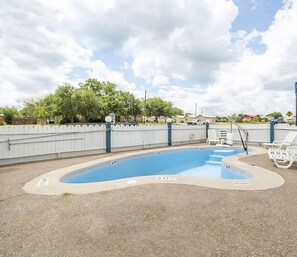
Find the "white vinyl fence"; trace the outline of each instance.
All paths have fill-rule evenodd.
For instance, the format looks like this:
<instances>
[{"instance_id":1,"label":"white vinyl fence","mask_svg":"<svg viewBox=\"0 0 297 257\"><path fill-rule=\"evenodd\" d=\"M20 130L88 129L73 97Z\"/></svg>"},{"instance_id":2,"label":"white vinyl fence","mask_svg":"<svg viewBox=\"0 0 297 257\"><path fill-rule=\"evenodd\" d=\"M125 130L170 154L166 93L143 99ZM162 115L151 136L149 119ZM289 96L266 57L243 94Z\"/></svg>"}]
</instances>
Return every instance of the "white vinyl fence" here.
<instances>
[{"instance_id":1,"label":"white vinyl fence","mask_svg":"<svg viewBox=\"0 0 297 257\"><path fill-rule=\"evenodd\" d=\"M297 131L297 127L292 125L290 126L289 126L286 124L278 124L276 125L275 126L274 135L275 141L283 141L283 140L287 135L289 132L293 131ZM295 137L295 142L293 143L297 145L297 140Z\"/></svg>"},{"instance_id":2,"label":"white vinyl fence","mask_svg":"<svg viewBox=\"0 0 297 257\"><path fill-rule=\"evenodd\" d=\"M177 126L173 125L172 128L172 144L175 145L193 143L205 142L206 138L206 126L204 125L197 125L193 126L189 125L185 126Z\"/></svg>"},{"instance_id":3,"label":"white vinyl fence","mask_svg":"<svg viewBox=\"0 0 297 257\"><path fill-rule=\"evenodd\" d=\"M8 126L0 127L0 165L32 161L41 160L61 158L65 157L87 155L91 154L102 153L106 151L106 130L105 126L101 126L97 125L97 126L21 126Z\"/></svg>"},{"instance_id":4,"label":"white vinyl fence","mask_svg":"<svg viewBox=\"0 0 297 257\"><path fill-rule=\"evenodd\" d=\"M59 158L104 153L106 152L106 127L97 125L95 126L6 126L0 127L0 165ZM168 125L150 125L148 126L112 126L111 135L111 150L112 152L163 146L168 146ZM206 142L206 125L187 126L180 126L172 124L172 145ZM247 124L242 126L249 131L249 143L254 144L262 144L270 141L270 124ZM282 141L290 131L297 131L296 126L280 125L275 125L274 130L275 140ZM209 129L215 129L219 136L219 130L224 129L231 132L231 125L222 125L210 124ZM240 142L240 137L236 126L232 125L232 131L235 142Z\"/></svg>"},{"instance_id":5,"label":"white vinyl fence","mask_svg":"<svg viewBox=\"0 0 297 257\"><path fill-rule=\"evenodd\" d=\"M254 144L269 143L270 141L270 124L240 124L240 126L247 130L249 135L249 137L248 142ZM229 132L233 133L233 139L236 143L241 141L240 136L238 129L235 125L232 125L232 129L231 131L231 126L230 124L222 125L211 124L209 128L210 129L215 129L218 136L220 130L226 130ZM243 139L245 140L245 136L241 131Z\"/></svg>"},{"instance_id":6,"label":"white vinyl fence","mask_svg":"<svg viewBox=\"0 0 297 257\"><path fill-rule=\"evenodd\" d=\"M167 125L162 125L140 126L126 126L122 125L120 126L112 126L111 145L112 152L118 151L138 149L163 146L168 146L168 129Z\"/></svg>"},{"instance_id":7,"label":"white vinyl fence","mask_svg":"<svg viewBox=\"0 0 297 257\"><path fill-rule=\"evenodd\" d=\"M270 124L240 124L240 126L247 130L249 135L248 143L252 144L258 144L269 143L270 141ZM297 131L297 127L295 126L291 126L287 124L278 124L274 126L274 140L277 141L283 141L283 140L287 135L290 131ZM236 126L232 124L232 130L230 124L226 125L216 124L210 124L209 130L210 129L215 129L218 137L219 133L219 130L226 130L229 132L233 133L233 138L235 142L240 142L240 137L239 132ZM245 137L243 133L242 134L243 139L245 139Z\"/></svg>"},{"instance_id":8,"label":"white vinyl fence","mask_svg":"<svg viewBox=\"0 0 297 257\"><path fill-rule=\"evenodd\" d=\"M101 126L8 126L0 127L0 165L59 158L94 154L106 152L106 126ZM168 125L134 126L117 126L112 126L111 135L111 152L166 146L168 146ZM182 144L195 143L205 141L206 137L206 126L176 126L172 125L172 144Z\"/></svg>"},{"instance_id":9,"label":"white vinyl fence","mask_svg":"<svg viewBox=\"0 0 297 257\"><path fill-rule=\"evenodd\" d=\"M112 129L111 142L112 140L111 146L112 152L127 150L148 148L155 147L168 146L168 125L160 125L138 126L121 126L113 126ZM172 125L172 145L195 143L205 141L206 137L206 125L196 126L178 126Z\"/></svg>"}]
</instances>

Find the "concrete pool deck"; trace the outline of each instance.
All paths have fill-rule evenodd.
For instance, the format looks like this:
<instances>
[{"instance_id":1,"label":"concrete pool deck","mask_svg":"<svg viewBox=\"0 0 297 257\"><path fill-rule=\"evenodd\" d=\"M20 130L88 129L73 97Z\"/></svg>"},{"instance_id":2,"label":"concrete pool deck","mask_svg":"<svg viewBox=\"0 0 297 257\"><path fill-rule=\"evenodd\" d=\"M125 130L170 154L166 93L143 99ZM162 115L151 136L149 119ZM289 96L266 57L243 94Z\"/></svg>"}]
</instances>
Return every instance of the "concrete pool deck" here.
<instances>
[{"instance_id":1,"label":"concrete pool deck","mask_svg":"<svg viewBox=\"0 0 297 257\"><path fill-rule=\"evenodd\" d=\"M138 185L126 188L90 194L71 195L67 194L50 196L25 193L22 188L27 182L38 176L59 168L116 155L101 155L0 167L0 256L143 256L288 256L297 256L297 171L296 166L287 170L277 169L268 158L267 154L245 156L240 159L241 162L270 170L282 176L286 183L276 188L256 191L224 190L206 187L174 184L158 184Z\"/></svg>"},{"instance_id":2,"label":"concrete pool deck","mask_svg":"<svg viewBox=\"0 0 297 257\"><path fill-rule=\"evenodd\" d=\"M110 163L117 160L150 153L161 153L170 150L167 148L155 148L157 149L142 150L122 153L104 158L67 167L55 170L37 177L27 183L23 188L28 193L48 195L58 195L66 193L75 194L85 194L117 189L139 185L161 183L180 184L202 186L211 187L220 189L239 190L262 190L277 187L283 185L285 181L280 175L264 168L248 164L240 161L240 158L244 157L246 153L223 157L223 162L226 167L240 171L244 174L249 174L251 178L242 180L214 179L173 175L158 175L137 177L120 179L116 180L93 183L82 183L78 184L66 183L61 182L63 178L68 175L87 168L104 163ZM206 146L202 147L192 146L178 146L169 148L172 150L179 150L192 148L201 149L209 148L214 146ZM268 150L258 147L253 147L253 152L249 154L252 156L266 153Z\"/></svg>"}]
</instances>

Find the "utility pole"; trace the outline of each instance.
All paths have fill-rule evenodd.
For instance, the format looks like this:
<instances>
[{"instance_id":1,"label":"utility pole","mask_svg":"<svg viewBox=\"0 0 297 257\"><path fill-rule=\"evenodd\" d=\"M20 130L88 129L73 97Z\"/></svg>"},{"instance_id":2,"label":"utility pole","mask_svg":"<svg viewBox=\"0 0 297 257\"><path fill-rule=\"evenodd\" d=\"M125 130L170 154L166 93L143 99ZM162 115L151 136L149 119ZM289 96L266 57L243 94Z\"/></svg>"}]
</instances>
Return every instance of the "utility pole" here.
<instances>
[{"instance_id":1,"label":"utility pole","mask_svg":"<svg viewBox=\"0 0 297 257\"><path fill-rule=\"evenodd\" d=\"M146 102L147 94L147 90L145 90L144 104L144 125L146 121Z\"/></svg>"},{"instance_id":2,"label":"utility pole","mask_svg":"<svg viewBox=\"0 0 297 257\"><path fill-rule=\"evenodd\" d=\"M296 101L295 106L296 104L295 118L295 124L297 127L297 82L295 82L295 93Z\"/></svg>"},{"instance_id":3,"label":"utility pole","mask_svg":"<svg viewBox=\"0 0 297 257\"><path fill-rule=\"evenodd\" d=\"M197 115L197 103L195 103L195 119Z\"/></svg>"}]
</instances>

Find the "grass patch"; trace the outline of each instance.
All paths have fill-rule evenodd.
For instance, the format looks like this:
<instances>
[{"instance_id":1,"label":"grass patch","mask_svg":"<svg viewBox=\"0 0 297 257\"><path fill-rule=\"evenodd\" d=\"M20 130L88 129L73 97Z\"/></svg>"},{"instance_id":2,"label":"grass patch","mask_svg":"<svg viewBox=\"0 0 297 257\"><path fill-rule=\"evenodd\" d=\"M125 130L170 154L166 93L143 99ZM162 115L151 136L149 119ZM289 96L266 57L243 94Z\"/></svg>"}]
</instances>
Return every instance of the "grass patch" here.
<instances>
[{"instance_id":1,"label":"grass patch","mask_svg":"<svg viewBox=\"0 0 297 257\"><path fill-rule=\"evenodd\" d=\"M66 192L61 195L65 197L72 195L70 193Z\"/></svg>"}]
</instances>

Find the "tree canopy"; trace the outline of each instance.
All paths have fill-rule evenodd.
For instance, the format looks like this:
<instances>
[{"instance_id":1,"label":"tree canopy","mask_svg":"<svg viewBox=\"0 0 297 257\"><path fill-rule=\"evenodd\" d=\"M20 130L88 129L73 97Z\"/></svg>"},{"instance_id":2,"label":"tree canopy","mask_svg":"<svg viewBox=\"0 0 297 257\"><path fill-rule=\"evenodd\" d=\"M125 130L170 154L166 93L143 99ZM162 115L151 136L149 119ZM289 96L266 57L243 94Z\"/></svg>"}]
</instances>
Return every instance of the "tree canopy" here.
<instances>
[{"instance_id":1,"label":"tree canopy","mask_svg":"<svg viewBox=\"0 0 297 257\"><path fill-rule=\"evenodd\" d=\"M146 100L145 109L145 113L149 116L153 116L155 117L155 121L158 122L158 118L161 116L171 117L175 115L182 115L183 113L184 112L180 109L176 107L175 108L171 102L169 102L165 101L158 97L154 97L156 98L150 98Z\"/></svg>"},{"instance_id":2,"label":"tree canopy","mask_svg":"<svg viewBox=\"0 0 297 257\"><path fill-rule=\"evenodd\" d=\"M51 120L57 117L64 121L72 122L79 120L83 122L96 121L104 121L105 116L113 113L119 116L123 116L127 118L133 117L135 121L138 115L156 116L156 122L160 116L165 116L170 117L176 115L182 115L183 111L175 106L170 102L165 101L160 98L153 98L147 99L145 104L143 99L138 99L132 93L118 90L116 85L107 81L101 82L94 78L88 78L85 82L79 83L77 87L69 83L64 83L58 86L54 92L43 97L27 99L23 101L23 108L19 111L14 107L9 107L1 108L0 112L4 114L6 122L10 123L13 118L19 117L39 119L46 119Z\"/></svg>"},{"instance_id":3,"label":"tree canopy","mask_svg":"<svg viewBox=\"0 0 297 257\"><path fill-rule=\"evenodd\" d=\"M66 119L68 119L73 123L78 110L78 106L76 101L74 97L74 93L75 87L72 85L68 83L64 83L63 85L58 86L58 87L55 92L55 99L54 101L56 105L57 109L57 113L62 116Z\"/></svg>"},{"instance_id":4,"label":"tree canopy","mask_svg":"<svg viewBox=\"0 0 297 257\"><path fill-rule=\"evenodd\" d=\"M20 113L16 107L11 107L5 106L7 107L0 107L0 113L4 115L4 119L7 124L12 124L12 119L17 118L21 118L21 114Z\"/></svg>"},{"instance_id":5,"label":"tree canopy","mask_svg":"<svg viewBox=\"0 0 297 257\"><path fill-rule=\"evenodd\" d=\"M271 113L266 115L266 116L276 118L276 119L284 116L282 114L281 112L273 112Z\"/></svg>"}]
</instances>

